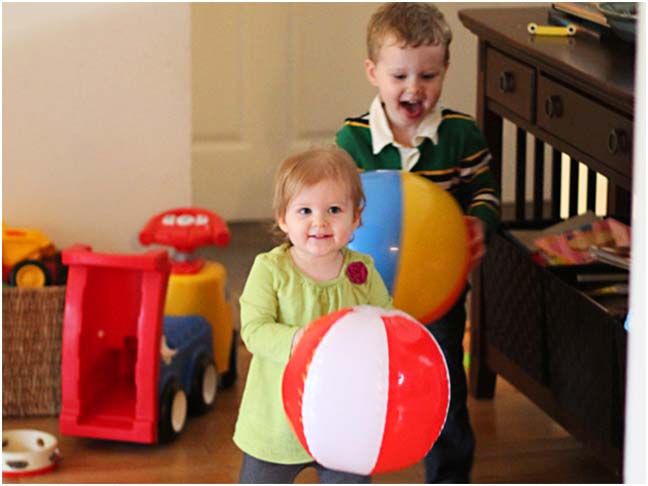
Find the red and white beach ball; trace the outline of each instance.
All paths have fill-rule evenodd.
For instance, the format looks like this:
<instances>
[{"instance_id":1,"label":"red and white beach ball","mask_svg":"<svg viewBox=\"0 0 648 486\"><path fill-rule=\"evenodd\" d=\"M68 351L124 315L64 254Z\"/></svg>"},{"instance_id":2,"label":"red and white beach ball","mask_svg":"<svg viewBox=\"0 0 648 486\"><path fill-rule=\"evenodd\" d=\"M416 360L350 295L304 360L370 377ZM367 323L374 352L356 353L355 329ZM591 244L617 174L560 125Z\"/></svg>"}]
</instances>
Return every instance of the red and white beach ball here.
<instances>
[{"instance_id":1,"label":"red and white beach ball","mask_svg":"<svg viewBox=\"0 0 648 486\"><path fill-rule=\"evenodd\" d=\"M359 306L335 312L314 321L307 329L285 368L282 387L284 408L300 442L317 462L331 469L366 475L405 468L421 460L438 437L445 422L449 401L449 381L447 368L442 352L431 334L418 322L404 312L368 306Z\"/></svg>"}]
</instances>

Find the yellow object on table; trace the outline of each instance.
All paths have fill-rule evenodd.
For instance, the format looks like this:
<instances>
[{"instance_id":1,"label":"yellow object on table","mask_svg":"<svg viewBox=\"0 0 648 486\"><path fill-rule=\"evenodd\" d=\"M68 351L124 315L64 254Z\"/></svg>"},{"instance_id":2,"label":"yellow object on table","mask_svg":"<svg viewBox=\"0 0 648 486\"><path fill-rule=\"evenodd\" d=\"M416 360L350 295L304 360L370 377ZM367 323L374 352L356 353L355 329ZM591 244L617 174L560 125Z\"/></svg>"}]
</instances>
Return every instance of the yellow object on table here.
<instances>
[{"instance_id":1,"label":"yellow object on table","mask_svg":"<svg viewBox=\"0 0 648 486\"><path fill-rule=\"evenodd\" d=\"M556 36L571 36L575 35L576 31L576 27L571 24L564 26L539 25L533 22L528 24L527 31L531 34L535 35Z\"/></svg>"}]
</instances>

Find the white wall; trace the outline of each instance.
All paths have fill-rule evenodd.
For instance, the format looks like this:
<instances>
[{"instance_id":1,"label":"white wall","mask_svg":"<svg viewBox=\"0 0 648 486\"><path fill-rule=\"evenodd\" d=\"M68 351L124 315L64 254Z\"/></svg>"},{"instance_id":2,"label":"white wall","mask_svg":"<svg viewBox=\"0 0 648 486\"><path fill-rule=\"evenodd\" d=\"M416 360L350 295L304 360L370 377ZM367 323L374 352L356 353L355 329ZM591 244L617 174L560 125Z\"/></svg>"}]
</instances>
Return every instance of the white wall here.
<instances>
[{"instance_id":1,"label":"white wall","mask_svg":"<svg viewBox=\"0 0 648 486\"><path fill-rule=\"evenodd\" d=\"M188 4L57 3L3 3L3 87L2 214L8 225L41 228L60 248L78 242L91 245L98 251L132 251L137 249L136 235L152 214L171 207L190 204L190 10Z\"/></svg>"},{"instance_id":2,"label":"white wall","mask_svg":"<svg viewBox=\"0 0 648 486\"><path fill-rule=\"evenodd\" d=\"M648 169L645 158L648 154L646 137L648 101L646 94L647 54L648 31L646 23L646 5L642 3L639 7L636 83L633 180L632 221L632 259L630 287L630 317L628 339L626 394L624 480L625 484L646 484L648 477L647 449L648 424L646 413L648 405L646 379L648 369L646 355L648 348L648 334L646 324L648 320L648 304L645 297L648 289L648 233L646 229L646 215L648 211Z\"/></svg>"}]
</instances>

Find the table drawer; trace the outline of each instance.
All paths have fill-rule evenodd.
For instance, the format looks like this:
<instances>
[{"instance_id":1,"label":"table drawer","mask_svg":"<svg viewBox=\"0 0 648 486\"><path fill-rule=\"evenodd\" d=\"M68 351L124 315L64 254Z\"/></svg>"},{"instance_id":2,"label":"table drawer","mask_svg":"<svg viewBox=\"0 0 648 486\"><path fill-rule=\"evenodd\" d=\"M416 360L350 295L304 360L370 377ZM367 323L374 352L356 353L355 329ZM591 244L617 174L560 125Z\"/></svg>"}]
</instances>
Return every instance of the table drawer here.
<instances>
[{"instance_id":1,"label":"table drawer","mask_svg":"<svg viewBox=\"0 0 648 486\"><path fill-rule=\"evenodd\" d=\"M594 158L602 162L621 174L631 176L631 156L633 121L608 107L589 98L541 74L538 82L537 115L537 125L541 128L575 147L579 147Z\"/></svg>"},{"instance_id":2,"label":"table drawer","mask_svg":"<svg viewBox=\"0 0 648 486\"><path fill-rule=\"evenodd\" d=\"M486 52L486 96L496 101L527 121L533 122L534 108L535 70L527 65L509 57L492 48L488 48Z\"/></svg>"}]
</instances>

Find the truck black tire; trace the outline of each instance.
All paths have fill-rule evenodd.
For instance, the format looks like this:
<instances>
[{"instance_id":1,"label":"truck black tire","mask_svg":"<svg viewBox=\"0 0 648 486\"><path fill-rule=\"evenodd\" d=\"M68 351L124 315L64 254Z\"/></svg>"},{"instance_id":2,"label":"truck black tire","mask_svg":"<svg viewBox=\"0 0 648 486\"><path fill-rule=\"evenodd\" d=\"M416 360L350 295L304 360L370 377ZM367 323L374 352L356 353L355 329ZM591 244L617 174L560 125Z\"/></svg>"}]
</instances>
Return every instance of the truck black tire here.
<instances>
[{"instance_id":1,"label":"truck black tire","mask_svg":"<svg viewBox=\"0 0 648 486\"><path fill-rule=\"evenodd\" d=\"M195 414L202 414L211 408L215 401L219 385L219 379L218 372L214 363L213 359L206 354L201 354L197 361L196 365L193 372L189 400L190 413Z\"/></svg>"},{"instance_id":2,"label":"truck black tire","mask_svg":"<svg viewBox=\"0 0 648 486\"><path fill-rule=\"evenodd\" d=\"M9 279L9 284L18 287L24 287L39 288L51 284L52 279L49 269L41 262L37 260L25 260L16 264L11 271Z\"/></svg>"},{"instance_id":3,"label":"truck black tire","mask_svg":"<svg viewBox=\"0 0 648 486\"><path fill-rule=\"evenodd\" d=\"M172 378L166 385L160 397L160 406L158 428L158 443L168 442L176 438L182 431L186 423L187 411L187 397L178 379Z\"/></svg>"}]
</instances>

